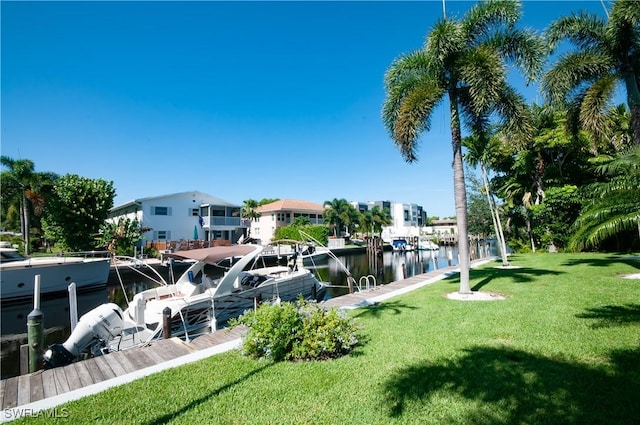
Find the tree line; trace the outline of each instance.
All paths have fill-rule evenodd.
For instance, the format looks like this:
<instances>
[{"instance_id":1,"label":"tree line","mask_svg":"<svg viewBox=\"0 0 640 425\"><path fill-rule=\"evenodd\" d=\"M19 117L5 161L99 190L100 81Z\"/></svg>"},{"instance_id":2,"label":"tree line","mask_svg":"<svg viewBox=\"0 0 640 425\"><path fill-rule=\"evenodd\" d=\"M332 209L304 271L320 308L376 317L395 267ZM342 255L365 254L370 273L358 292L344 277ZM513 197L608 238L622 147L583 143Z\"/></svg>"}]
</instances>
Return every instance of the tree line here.
<instances>
[{"instance_id":1,"label":"tree line","mask_svg":"<svg viewBox=\"0 0 640 425\"><path fill-rule=\"evenodd\" d=\"M534 250L538 248L597 249L615 238L619 249L637 247L640 230L640 32L640 8L636 1L614 0L605 18L579 11L556 20L542 33L519 27L523 5L518 1L482 1L472 7L459 19L441 18L430 30L422 49L403 55L392 63L385 75L386 96L382 109L383 122L407 163L418 160L417 147L422 135L428 132L435 109L444 103L449 108L456 215L460 241L468 238L468 203L464 164L465 149L468 163L479 164L483 174L482 190L486 192L496 236L505 235L514 246ZM529 104L508 81L511 70L519 72L528 84L539 81L545 100L543 105ZM460 292L469 293L469 246L460 243ZM619 87L626 93L627 104L611 105ZM554 55L561 42L567 42L572 47L556 59ZM485 177L490 168L495 174L490 181ZM492 201L493 194L504 202L500 205ZM502 218L506 224L501 233Z\"/></svg>"}]
</instances>

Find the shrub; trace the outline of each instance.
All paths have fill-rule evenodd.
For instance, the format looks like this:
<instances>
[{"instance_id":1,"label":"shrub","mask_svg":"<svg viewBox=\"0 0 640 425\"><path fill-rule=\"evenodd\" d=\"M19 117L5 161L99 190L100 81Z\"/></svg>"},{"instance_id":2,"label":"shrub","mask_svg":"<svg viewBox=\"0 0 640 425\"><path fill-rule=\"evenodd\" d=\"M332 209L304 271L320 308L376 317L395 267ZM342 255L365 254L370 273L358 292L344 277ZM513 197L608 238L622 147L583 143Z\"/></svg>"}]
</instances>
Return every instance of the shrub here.
<instances>
[{"instance_id":1,"label":"shrub","mask_svg":"<svg viewBox=\"0 0 640 425\"><path fill-rule=\"evenodd\" d=\"M297 302L283 302L279 304L262 304L257 310L248 312L234 320L230 321L231 327L242 325L246 326L248 330L243 339L242 351L246 355L258 358L264 358L275 361L290 360L311 360L335 358L350 352L358 342L357 334L358 328L354 320L335 308L328 310L324 309L314 302L308 302L300 298Z\"/></svg>"}]
</instances>

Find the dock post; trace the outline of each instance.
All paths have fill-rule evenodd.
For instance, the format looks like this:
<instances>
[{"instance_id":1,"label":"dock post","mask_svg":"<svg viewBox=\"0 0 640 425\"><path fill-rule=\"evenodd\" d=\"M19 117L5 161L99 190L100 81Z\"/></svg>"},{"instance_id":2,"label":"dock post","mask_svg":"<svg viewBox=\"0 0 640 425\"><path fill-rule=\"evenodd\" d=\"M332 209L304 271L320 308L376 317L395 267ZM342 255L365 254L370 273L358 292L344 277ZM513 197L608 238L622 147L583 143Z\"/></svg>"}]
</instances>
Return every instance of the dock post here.
<instances>
[{"instance_id":1,"label":"dock post","mask_svg":"<svg viewBox=\"0 0 640 425\"><path fill-rule=\"evenodd\" d=\"M42 364L42 358L44 350L44 327L43 314L40 310L40 280L41 276L39 274L35 276L34 289L34 308L27 317L28 342L29 350L29 372L35 372L41 368Z\"/></svg>"},{"instance_id":2,"label":"dock post","mask_svg":"<svg viewBox=\"0 0 640 425\"><path fill-rule=\"evenodd\" d=\"M70 316L70 321L71 331L73 332L78 322L77 298L76 289L76 285L73 281L68 287L69 298Z\"/></svg>"},{"instance_id":3,"label":"dock post","mask_svg":"<svg viewBox=\"0 0 640 425\"><path fill-rule=\"evenodd\" d=\"M163 338L166 339L170 339L171 337L171 310L169 307L165 307L162 312L163 322Z\"/></svg>"},{"instance_id":4,"label":"dock post","mask_svg":"<svg viewBox=\"0 0 640 425\"><path fill-rule=\"evenodd\" d=\"M448 266L451 266L452 264L452 251L449 247L447 250L447 260Z\"/></svg>"},{"instance_id":5,"label":"dock post","mask_svg":"<svg viewBox=\"0 0 640 425\"><path fill-rule=\"evenodd\" d=\"M402 270L403 278L405 279L407 278L406 265L405 263L402 263Z\"/></svg>"}]
</instances>

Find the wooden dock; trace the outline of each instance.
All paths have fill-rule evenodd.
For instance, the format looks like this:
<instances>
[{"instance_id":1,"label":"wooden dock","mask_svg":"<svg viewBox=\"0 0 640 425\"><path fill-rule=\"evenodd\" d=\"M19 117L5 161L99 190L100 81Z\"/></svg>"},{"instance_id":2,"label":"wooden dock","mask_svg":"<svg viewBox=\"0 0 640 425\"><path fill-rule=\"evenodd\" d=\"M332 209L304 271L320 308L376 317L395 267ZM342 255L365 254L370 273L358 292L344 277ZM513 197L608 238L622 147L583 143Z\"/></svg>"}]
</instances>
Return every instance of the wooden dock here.
<instances>
[{"instance_id":1,"label":"wooden dock","mask_svg":"<svg viewBox=\"0 0 640 425\"><path fill-rule=\"evenodd\" d=\"M176 338L158 341L146 346L108 354L73 363L66 366L0 380L0 402L3 410L16 408L44 401L51 400L49 407L80 397L71 397L71 393L78 390L87 389L82 395L86 395L115 386L164 369L182 364L180 360L194 353L201 352L224 345L226 351L236 346L245 330L239 327L229 331L225 329L199 337L188 343ZM356 308L369 305L418 288L442 279L457 272L457 265L418 275L371 289L330 299L321 303L328 308ZM473 267L491 260L486 259L473 262ZM94 391L89 391L89 387L93 387Z\"/></svg>"}]
</instances>

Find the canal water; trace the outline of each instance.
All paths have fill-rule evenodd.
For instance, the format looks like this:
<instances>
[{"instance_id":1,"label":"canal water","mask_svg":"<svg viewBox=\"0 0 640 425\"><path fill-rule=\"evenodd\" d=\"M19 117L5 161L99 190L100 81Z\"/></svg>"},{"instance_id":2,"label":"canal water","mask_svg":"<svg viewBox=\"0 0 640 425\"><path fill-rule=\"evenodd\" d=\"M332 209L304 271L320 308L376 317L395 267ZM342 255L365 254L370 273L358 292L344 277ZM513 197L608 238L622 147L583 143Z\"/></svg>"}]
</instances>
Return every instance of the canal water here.
<instances>
[{"instance_id":1,"label":"canal water","mask_svg":"<svg viewBox=\"0 0 640 425\"><path fill-rule=\"evenodd\" d=\"M457 264L457 248L443 247L438 251L384 252L382 256L372 256L365 253L360 253L338 256L338 261L331 258L306 266L316 273L319 280L330 283L327 293L327 298L348 294L347 277L343 265L347 268L355 280L365 286L367 277L372 284L374 277L378 285L403 279L404 275L408 277L434 270L434 257L438 269ZM107 286L93 291L78 294L78 317L105 302L113 302L125 309L127 299L131 300L134 294L157 285L152 279L156 275L144 269L137 271L122 271L119 276L112 270ZM33 308L32 301L16 304L2 305L1 316L1 379L19 375L19 346L27 343L27 316ZM70 312L68 295L53 297L44 295L41 301L41 307L44 317L46 345L63 342L70 334ZM168 267L158 266L154 267L167 282L172 282L171 271ZM177 267L173 270L176 280L184 269Z\"/></svg>"}]
</instances>

